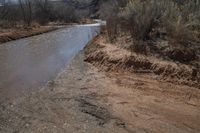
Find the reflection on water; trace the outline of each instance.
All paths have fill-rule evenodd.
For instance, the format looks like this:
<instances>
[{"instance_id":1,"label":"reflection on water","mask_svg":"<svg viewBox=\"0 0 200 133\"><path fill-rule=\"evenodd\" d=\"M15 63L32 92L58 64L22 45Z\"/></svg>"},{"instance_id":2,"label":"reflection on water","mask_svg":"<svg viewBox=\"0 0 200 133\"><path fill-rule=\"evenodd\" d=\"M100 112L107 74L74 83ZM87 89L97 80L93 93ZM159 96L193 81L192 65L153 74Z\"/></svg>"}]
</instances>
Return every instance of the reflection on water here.
<instances>
[{"instance_id":1,"label":"reflection on water","mask_svg":"<svg viewBox=\"0 0 200 133\"><path fill-rule=\"evenodd\" d=\"M6 43L0 46L0 101L21 95L23 92L33 88L37 88L42 85L43 85L48 81L54 78L56 75L70 60L75 55L98 33L100 28L99 24L94 24L90 25L83 25L75 26L70 28L62 29L52 32L40 35Z\"/></svg>"}]
</instances>

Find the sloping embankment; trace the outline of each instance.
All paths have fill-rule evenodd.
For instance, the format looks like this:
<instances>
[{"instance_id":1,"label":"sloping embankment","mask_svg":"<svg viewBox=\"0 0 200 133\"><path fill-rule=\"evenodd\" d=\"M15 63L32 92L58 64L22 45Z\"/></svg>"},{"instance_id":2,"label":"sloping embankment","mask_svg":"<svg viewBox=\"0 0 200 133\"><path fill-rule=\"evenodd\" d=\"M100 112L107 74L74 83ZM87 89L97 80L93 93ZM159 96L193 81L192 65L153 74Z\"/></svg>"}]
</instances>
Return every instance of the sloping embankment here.
<instances>
[{"instance_id":1,"label":"sloping embankment","mask_svg":"<svg viewBox=\"0 0 200 133\"><path fill-rule=\"evenodd\" d=\"M7 32L1 33L0 34L0 44L3 43L8 42L10 41L19 39L28 37L41 34L44 33L46 33L57 29L59 28L53 27L41 27L39 28L27 30L12 30Z\"/></svg>"},{"instance_id":2,"label":"sloping embankment","mask_svg":"<svg viewBox=\"0 0 200 133\"><path fill-rule=\"evenodd\" d=\"M97 38L90 44L86 47L86 58L85 60L92 63L103 67L107 70L116 70L114 71L122 70L126 70L131 72L148 73L152 73L156 75L159 75L159 79L161 79L172 82L180 84L183 84L200 88L200 75L199 71L195 69L190 66L169 61L167 61L159 59L152 57L148 57L141 55L136 54L120 48L114 45L106 43L106 41L104 37L100 36Z\"/></svg>"}]
</instances>

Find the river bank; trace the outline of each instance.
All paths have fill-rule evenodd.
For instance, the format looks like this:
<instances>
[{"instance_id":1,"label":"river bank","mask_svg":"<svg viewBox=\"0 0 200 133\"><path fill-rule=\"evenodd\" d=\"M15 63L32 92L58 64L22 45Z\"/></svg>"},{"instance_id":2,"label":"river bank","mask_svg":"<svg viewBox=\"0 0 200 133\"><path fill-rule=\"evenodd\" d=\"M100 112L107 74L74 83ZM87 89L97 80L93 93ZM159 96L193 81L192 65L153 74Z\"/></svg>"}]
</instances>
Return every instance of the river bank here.
<instances>
[{"instance_id":1,"label":"river bank","mask_svg":"<svg viewBox=\"0 0 200 133\"><path fill-rule=\"evenodd\" d=\"M26 28L27 27L19 26L13 27L1 28L0 26L0 44L15 40L23 38L25 38L33 36L38 35L49 32L56 30L61 28L68 27L76 25L85 24L93 24L97 23L93 20L89 19L81 19L79 23L68 23L56 22L52 22L44 26L42 26L36 23L31 26Z\"/></svg>"},{"instance_id":2,"label":"river bank","mask_svg":"<svg viewBox=\"0 0 200 133\"><path fill-rule=\"evenodd\" d=\"M33 36L38 35L44 33L45 33L56 30L59 28L55 26L38 26L40 27L35 27L27 29L21 28L5 29L0 29L0 44L11 41L19 39Z\"/></svg>"},{"instance_id":3,"label":"river bank","mask_svg":"<svg viewBox=\"0 0 200 133\"><path fill-rule=\"evenodd\" d=\"M178 132L185 133L196 133L200 131L200 118L199 113L200 108L199 101L200 93L199 89L185 85L177 84L158 80L154 75L147 73L131 73L127 71L112 71L107 69L103 66L93 62L88 63L84 61L88 59L88 50L89 50L98 44L98 50L102 50L106 46L101 46L98 39L96 39L75 57L70 64L66 66L56 79L51 81L39 91L26 93L23 97L17 98L11 102L1 104L0 111L1 120L0 125L0 131L5 133L16 132L35 132L39 133L48 132L57 132L61 133L66 132L80 133L84 132L91 133L112 133L122 133L135 132L144 133L148 132L159 133L161 132L166 133Z\"/></svg>"}]
</instances>

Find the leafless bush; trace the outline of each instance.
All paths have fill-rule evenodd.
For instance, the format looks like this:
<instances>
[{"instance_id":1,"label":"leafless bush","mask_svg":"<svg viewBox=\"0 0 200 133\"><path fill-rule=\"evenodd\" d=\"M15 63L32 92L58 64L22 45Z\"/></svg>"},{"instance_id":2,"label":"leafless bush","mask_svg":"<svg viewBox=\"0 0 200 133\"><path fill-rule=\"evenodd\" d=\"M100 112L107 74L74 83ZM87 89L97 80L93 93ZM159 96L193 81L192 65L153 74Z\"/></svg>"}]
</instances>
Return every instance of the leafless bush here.
<instances>
[{"instance_id":1,"label":"leafless bush","mask_svg":"<svg viewBox=\"0 0 200 133\"><path fill-rule=\"evenodd\" d=\"M5 0L1 0L0 3L1 1L0 14L0 19L2 19L7 15L8 5L7 5Z\"/></svg>"},{"instance_id":2,"label":"leafless bush","mask_svg":"<svg viewBox=\"0 0 200 133\"><path fill-rule=\"evenodd\" d=\"M115 41L118 35L120 28L119 29L120 25L120 22L119 24L120 18L119 20L118 14L120 10L120 8L121 8L126 5L127 0L108 0L108 1L103 3L100 8L100 16L102 19L106 19L107 20L107 24L106 28L109 41L111 42Z\"/></svg>"},{"instance_id":3,"label":"leafless bush","mask_svg":"<svg viewBox=\"0 0 200 133\"><path fill-rule=\"evenodd\" d=\"M160 20L160 19L165 12L165 9L166 1L162 0L150 0L146 1L136 0L131 0L127 5L127 7L122 11L121 16L126 20L127 24L127 30L130 30L131 35L134 40L145 40L149 39L149 33L159 24Z\"/></svg>"},{"instance_id":4,"label":"leafless bush","mask_svg":"<svg viewBox=\"0 0 200 133\"><path fill-rule=\"evenodd\" d=\"M0 8L0 27L6 29L4 28L16 27L18 21L20 21L20 16L21 18L20 12L18 8L19 7L14 6L11 2L7 2L4 0L2 2L2 4Z\"/></svg>"},{"instance_id":5,"label":"leafless bush","mask_svg":"<svg viewBox=\"0 0 200 133\"><path fill-rule=\"evenodd\" d=\"M53 14L51 14L55 17L52 19L61 21L66 22L77 22L78 20L79 19L77 13L76 15L76 11L74 7L69 6L65 4L61 4L63 5L58 5L54 7L53 12Z\"/></svg>"},{"instance_id":6,"label":"leafless bush","mask_svg":"<svg viewBox=\"0 0 200 133\"><path fill-rule=\"evenodd\" d=\"M109 1L102 3L100 7L100 12L99 10L100 14L100 18L105 19L106 19L111 16L112 16L112 17L117 15L118 11L118 4L117 0L109 0Z\"/></svg>"},{"instance_id":7,"label":"leafless bush","mask_svg":"<svg viewBox=\"0 0 200 133\"><path fill-rule=\"evenodd\" d=\"M175 44L181 47L183 46L187 47L190 44L199 43L200 31L200 4L198 0L192 0L188 1L184 0L168 0L170 1L162 0L129 0L127 4L123 4L126 6L121 6L117 3L113 11L113 7L103 6L103 11L107 13L111 12L108 16L106 13L107 22L107 29L110 40L112 40L116 38L123 32L129 33L132 37L133 41L133 45L132 47L134 51L140 52L144 52L148 47L146 41L153 39L160 36L153 36L154 33L159 34L165 33L165 35L168 39L169 43L175 46Z\"/></svg>"},{"instance_id":8,"label":"leafless bush","mask_svg":"<svg viewBox=\"0 0 200 133\"><path fill-rule=\"evenodd\" d=\"M131 33L133 40L136 41L146 40L149 38L149 34L153 29L153 28L157 26L165 10L164 6L167 2L164 0L150 0L146 1L138 0L132 0L120 1L112 0L114 1L109 1L106 3L102 5L101 14L102 17L107 19L107 28L108 36L112 42L119 35L117 34L123 31Z\"/></svg>"},{"instance_id":9,"label":"leafless bush","mask_svg":"<svg viewBox=\"0 0 200 133\"><path fill-rule=\"evenodd\" d=\"M18 0L22 14L24 23L27 25L25 26L30 26L32 21L32 4L31 0Z\"/></svg>"},{"instance_id":10,"label":"leafless bush","mask_svg":"<svg viewBox=\"0 0 200 133\"><path fill-rule=\"evenodd\" d=\"M174 41L173 45L174 44L178 44L177 45L186 47L191 44L198 41L198 36L200 33L200 4L198 3L194 0L191 1L181 6L180 6L176 4L171 4L167 7L167 11L164 17L163 18L163 23L168 35L172 41Z\"/></svg>"},{"instance_id":11,"label":"leafless bush","mask_svg":"<svg viewBox=\"0 0 200 133\"><path fill-rule=\"evenodd\" d=\"M23 22L25 27L30 27L32 22L38 22L41 24L45 24L49 22L55 21L70 22L78 22L79 19L83 16L89 14L85 11L84 13L78 15L77 11L74 6L69 6L64 0L62 1L53 1L55 2L48 0L33 0L35 1L29 0L18 0L14 1L19 3L15 4L13 1L9 2L6 0L2 0L2 6L0 6L0 18L1 24L0 26L2 26L6 27L14 23ZM9 24L4 23L9 21Z\"/></svg>"},{"instance_id":12,"label":"leafless bush","mask_svg":"<svg viewBox=\"0 0 200 133\"><path fill-rule=\"evenodd\" d=\"M107 26L106 24L107 35L110 42L114 42L116 40L118 33L118 26L117 17L109 17L111 18L107 18Z\"/></svg>"},{"instance_id":13,"label":"leafless bush","mask_svg":"<svg viewBox=\"0 0 200 133\"><path fill-rule=\"evenodd\" d=\"M79 17L76 12L76 9L73 7L68 5L63 1L55 3L53 3L48 0L36 0L34 3L35 14L35 18L39 23L44 24L50 21L54 21L71 22L77 22L79 18Z\"/></svg>"},{"instance_id":14,"label":"leafless bush","mask_svg":"<svg viewBox=\"0 0 200 133\"><path fill-rule=\"evenodd\" d=\"M39 23L43 25L47 23L48 21L52 20L52 6L49 1L50 0L35 0L34 3L34 13L35 13L34 17Z\"/></svg>"}]
</instances>

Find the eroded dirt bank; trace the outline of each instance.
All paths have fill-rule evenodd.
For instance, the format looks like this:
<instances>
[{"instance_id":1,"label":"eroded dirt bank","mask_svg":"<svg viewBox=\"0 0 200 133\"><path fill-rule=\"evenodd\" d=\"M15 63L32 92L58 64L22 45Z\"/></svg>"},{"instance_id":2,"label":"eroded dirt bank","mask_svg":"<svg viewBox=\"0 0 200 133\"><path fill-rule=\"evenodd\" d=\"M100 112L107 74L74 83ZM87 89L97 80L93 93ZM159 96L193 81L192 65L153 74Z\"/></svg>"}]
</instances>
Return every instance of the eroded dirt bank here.
<instances>
[{"instance_id":1,"label":"eroded dirt bank","mask_svg":"<svg viewBox=\"0 0 200 133\"><path fill-rule=\"evenodd\" d=\"M196 85L182 85L181 82L176 83L160 80L160 77L155 74L140 70L131 73L127 70L114 67L109 62L106 66L104 56L96 56L99 57L98 63L91 58L95 55L97 48L101 52L108 50L106 46L110 46L115 51L109 52L120 57L122 51L118 51L109 45L103 45L97 40L86 47L86 58L83 51L59 74L55 80L48 83L40 92L25 94L25 96L17 99L12 102L2 103L0 109L0 132L7 133L15 132L26 133L33 132L42 133L47 132L70 133L124 133L128 132L147 133L196 133L200 132L200 91ZM85 60L91 62L89 63L83 61ZM117 54L113 52L119 52Z\"/></svg>"}]
</instances>

